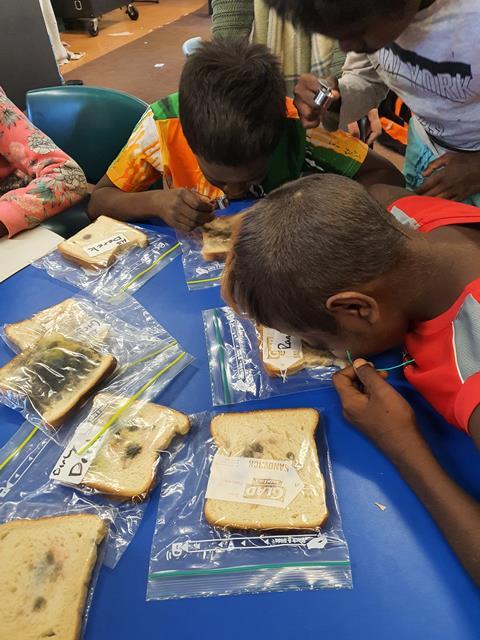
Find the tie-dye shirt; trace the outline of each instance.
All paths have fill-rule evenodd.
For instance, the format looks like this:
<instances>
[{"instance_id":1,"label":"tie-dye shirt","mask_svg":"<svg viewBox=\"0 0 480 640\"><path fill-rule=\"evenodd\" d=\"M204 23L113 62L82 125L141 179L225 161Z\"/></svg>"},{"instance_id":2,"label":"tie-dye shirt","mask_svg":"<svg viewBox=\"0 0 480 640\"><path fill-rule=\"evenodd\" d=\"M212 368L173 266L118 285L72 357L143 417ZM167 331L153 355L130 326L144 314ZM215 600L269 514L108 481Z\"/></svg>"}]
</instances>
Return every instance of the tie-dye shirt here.
<instances>
[{"instance_id":1,"label":"tie-dye shirt","mask_svg":"<svg viewBox=\"0 0 480 640\"><path fill-rule=\"evenodd\" d=\"M36 226L44 220L62 211L79 201L87 192L86 178L77 163L55 145L52 140L35 127L27 118L6 96L0 87L0 221L6 228L10 237L25 229Z\"/></svg>"},{"instance_id":2,"label":"tie-dye shirt","mask_svg":"<svg viewBox=\"0 0 480 640\"><path fill-rule=\"evenodd\" d=\"M142 117L122 151L108 169L107 176L120 189L127 192L145 191L162 177L164 188L187 188L192 189L212 199L223 195L222 191L209 183L203 175L196 158L189 146L183 133L179 118L178 94L174 94L151 105ZM353 178L367 156L368 148L364 143L341 131L331 133L319 128L306 132L302 127L292 100L286 98L288 126L271 158L267 175L260 185L252 185L252 195L261 196L286 183L308 173L331 172Z\"/></svg>"}]
</instances>

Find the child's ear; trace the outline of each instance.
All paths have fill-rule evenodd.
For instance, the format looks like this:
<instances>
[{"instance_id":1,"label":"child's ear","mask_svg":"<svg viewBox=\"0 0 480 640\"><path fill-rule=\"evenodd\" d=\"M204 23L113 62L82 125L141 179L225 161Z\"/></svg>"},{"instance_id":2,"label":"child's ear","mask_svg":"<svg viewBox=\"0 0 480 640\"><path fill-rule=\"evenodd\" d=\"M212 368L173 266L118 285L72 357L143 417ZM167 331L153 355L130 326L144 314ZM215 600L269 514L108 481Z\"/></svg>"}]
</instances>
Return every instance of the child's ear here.
<instances>
[{"instance_id":1,"label":"child's ear","mask_svg":"<svg viewBox=\"0 0 480 640\"><path fill-rule=\"evenodd\" d=\"M340 324L348 324L354 320L366 321L370 324L375 324L379 318L379 310L378 305L375 299L367 295L357 292L342 292L332 296L327 300L326 305L327 309L336 317Z\"/></svg>"}]
</instances>

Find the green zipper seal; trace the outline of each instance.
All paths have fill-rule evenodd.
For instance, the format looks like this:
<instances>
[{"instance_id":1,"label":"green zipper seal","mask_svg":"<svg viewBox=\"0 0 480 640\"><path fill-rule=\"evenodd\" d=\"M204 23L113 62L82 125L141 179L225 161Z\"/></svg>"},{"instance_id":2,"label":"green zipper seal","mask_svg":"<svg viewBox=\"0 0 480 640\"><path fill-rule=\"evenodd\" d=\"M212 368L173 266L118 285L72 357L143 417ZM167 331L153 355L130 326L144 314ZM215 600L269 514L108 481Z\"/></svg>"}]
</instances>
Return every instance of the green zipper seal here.
<instances>
[{"instance_id":1,"label":"green zipper seal","mask_svg":"<svg viewBox=\"0 0 480 640\"><path fill-rule=\"evenodd\" d=\"M197 284L213 282L218 281L222 278L222 275L214 277L205 279L190 280L186 281L187 285L193 285Z\"/></svg>"},{"instance_id":2,"label":"green zipper seal","mask_svg":"<svg viewBox=\"0 0 480 640\"><path fill-rule=\"evenodd\" d=\"M229 386L225 363L225 350L224 343L222 338L219 324L219 320L218 311L215 309L213 312L213 321L217 343L220 353L219 352L220 357L219 361L220 363L221 379L222 377L223 391L224 399L226 404L231 404L232 400Z\"/></svg>"},{"instance_id":3,"label":"green zipper seal","mask_svg":"<svg viewBox=\"0 0 480 640\"><path fill-rule=\"evenodd\" d=\"M182 352L172 361L153 376L130 398L117 410L96 435L87 442L81 449L77 451L77 455L82 455L88 449L111 427L127 408L133 404L151 385L185 356L187 352Z\"/></svg>"},{"instance_id":4,"label":"green zipper seal","mask_svg":"<svg viewBox=\"0 0 480 640\"><path fill-rule=\"evenodd\" d=\"M151 265L139 273L135 276L125 285L121 287L124 292L139 279L147 273L152 269L162 260L172 252L179 247L180 247L180 243L177 242L175 245L170 248L164 253L157 258Z\"/></svg>"},{"instance_id":5,"label":"green zipper seal","mask_svg":"<svg viewBox=\"0 0 480 640\"><path fill-rule=\"evenodd\" d=\"M209 569L177 570L149 573L149 580L161 580L165 578L197 576L234 573L239 573L267 569L300 568L307 569L317 567L326 567L341 566L350 567L350 561L322 561L324 562L298 563L281 563L257 565L247 565L236 567L232 567Z\"/></svg>"},{"instance_id":6,"label":"green zipper seal","mask_svg":"<svg viewBox=\"0 0 480 640\"><path fill-rule=\"evenodd\" d=\"M34 436L37 432L39 430L38 427L34 427L32 430L24 440L0 463L0 472L8 465L8 463L12 460L21 452Z\"/></svg>"}]
</instances>

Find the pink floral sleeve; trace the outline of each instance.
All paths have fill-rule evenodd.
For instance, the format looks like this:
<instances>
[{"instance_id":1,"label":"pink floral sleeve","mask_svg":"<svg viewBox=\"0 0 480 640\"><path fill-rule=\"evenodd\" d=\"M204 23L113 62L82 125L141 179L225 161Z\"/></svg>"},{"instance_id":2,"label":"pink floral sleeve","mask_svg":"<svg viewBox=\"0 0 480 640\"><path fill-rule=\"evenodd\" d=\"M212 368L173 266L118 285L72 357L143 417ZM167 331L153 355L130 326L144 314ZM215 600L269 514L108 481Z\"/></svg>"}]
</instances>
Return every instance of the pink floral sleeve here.
<instances>
[{"instance_id":1,"label":"pink floral sleeve","mask_svg":"<svg viewBox=\"0 0 480 640\"><path fill-rule=\"evenodd\" d=\"M10 237L27 228L34 227L44 220L62 211L82 199L87 194L87 184L83 172L77 163L55 145L52 140L35 127L27 118L6 96L0 87L0 221L6 228Z\"/></svg>"}]
</instances>

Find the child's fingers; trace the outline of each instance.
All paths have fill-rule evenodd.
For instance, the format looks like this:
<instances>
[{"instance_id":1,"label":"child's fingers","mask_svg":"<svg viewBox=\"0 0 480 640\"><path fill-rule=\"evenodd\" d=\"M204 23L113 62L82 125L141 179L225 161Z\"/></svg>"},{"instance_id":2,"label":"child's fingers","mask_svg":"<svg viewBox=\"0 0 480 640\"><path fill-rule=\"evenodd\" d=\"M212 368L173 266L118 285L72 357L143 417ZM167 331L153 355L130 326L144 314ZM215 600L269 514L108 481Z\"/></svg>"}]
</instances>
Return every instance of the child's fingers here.
<instances>
[{"instance_id":1,"label":"child's fingers","mask_svg":"<svg viewBox=\"0 0 480 640\"><path fill-rule=\"evenodd\" d=\"M335 77L322 78L322 80L311 74L303 74L294 89L295 98L294 103L304 120L309 118L309 111L320 113L325 110L324 107L320 107L315 103L315 99L323 83L328 85L333 90L333 101L337 100L341 97L338 88L338 83Z\"/></svg>"},{"instance_id":2,"label":"child's fingers","mask_svg":"<svg viewBox=\"0 0 480 640\"><path fill-rule=\"evenodd\" d=\"M356 138L360 138L360 130L357 122L353 122L348 124L348 131L352 136Z\"/></svg>"},{"instance_id":3,"label":"child's fingers","mask_svg":"<svg viewBox=\"0 0 480 640\"><path fill-rule=\"evenodd\" d=\"M208 212L212 212L214 209L214 205L207 199L202 198L198 193L188 190L184 190L182 197L184 202L190 207L194 210L199 211Z\"/></svg>"},{"instance_id":4,"label":"child's fingers","mask_svg":"<svg viewBox=\"0 0 480 640\"><path fill-rule=\"evenodd\" d=\"M198 224L194 215L192 215L196 212L190 209L189 210L176 213L175 222L176 229L182 227L181 230L192 231Z\"/></svg>"},{"instance_id":5,"label":"child's fingers","mask_svg":"<svg viewBox=\"0 0 480 640\"><path fill-rule=\"evenodd\" d=\"M429 164L423 174L424 177L428 177L440 168L445 167L449 160L449 154L444 154Z\"/></svg>"},{"instance_id":6,"label":"child's fingers","mask_svg":"<svg viewBox=\"0 0 480 640\"><path fill-rule=\"evenodd\" d=\"M433 197L447 199L452 199L450 189L448 188L443 183L426 192L422 195L425 195L429 197Z\"/></svg>"},{"instance_id":7,"label":"child's fingers","mask_svg":"<svg viewBox=\"0 0 480 640\"><path fill-rule=\"evenodd\" d=\"M355 360L353 364L356 374L369 395L374 395L384 391L387 384L380 374L376 370L374 366L365 360L360 358Z\"/></svg>"},{"instance_id":8,"label":"child's fingers","mask_svg":"<svg viewBox=\"0 0 480 640\"><path fill-rule=\"evenodd\" d=\"M195 218L196 222L199 226L203 225L214 220L215 216L214 212L213 211L205 212L201 211L203 212L197 212L197 214Z\"/></svg>"},{"instance_id":9,"label":"child's fingers","mask_svg":"<svg viewBox=\"0 0 480 640\"><path fill-rule=\"evenodd\" d=\"M433 196L436 189L439 193L440 190L444 190L444 176L440 173L435 175L424 181L422 185L415 190L418 195L424 195Z\"/></svg>"},{"instance_id":10,"label":"child's fingers","mask_svg":"<svg viewBox=\"0 0 480 640\"><path fill-rule=\"evenodd\" d=\"M188 233L193 230L193 229L192 225L186 223L180 220L176 220L175 223L175 229L184 233Z\"/></svg>"},{"instance_id":11,"label":"child's fingers","mask_svg":"<svg viewBox=\"0 0 480 640\"><path fill-rule=\"evenodd\" d=\"M200 226L214 219L214 213L211 211L200 211L193 209L188 206L182 211L178 215L178 219L183 223L189 225L190 229Z\"/></svg>"},{"instance_id":12,"label":"child's fingers","mask_svg":"<svg viewBox=\"0 0 480 640\"><path fill-rule=\"evenodd\" d=\"M354 367L350 365L342 369L339 373L340 375L340 373L352 381L355 381L357 378Z\"/></svg>"},{"instance_id":13,"label":"child's fingers","mask_svg":"<svg viewBox=\"0 0 480 640\"><path fill-rule=\"evenodd\" d=\"M301 121L303 128L308 130L309 129L316 128L320 125L321 121L321 119L320 115L312 113L310 118L310 116L307 116L309 117L302 115L301 117Z\"/></svg>"},{"instance_id":14,"label":"child's fingers","mask_svg":"<svg viewBox=\"0 0 480 640\"><path fill-rule=\"evenodd\" d=\"M303 98L305 96L309 97L308 94L312 94L314 98L320 87L319 81L317 77L311 74L304 74L300 76L299 81L296 85L294 90L295 94Z\"/></svg>"},{"instance_id":15,"label":"child's fingers","mask_svg":"<svg viewBox=\"0 0 480 640\"><path fill-rule=\"evenodd\" d=\"M336 390L344 407L348 406L352 402L356 401L364 395L358 388L358 379L355 371L352 366L342 370L335 374L333 378L333 382Z\"/></svg>"}]
</instances>

